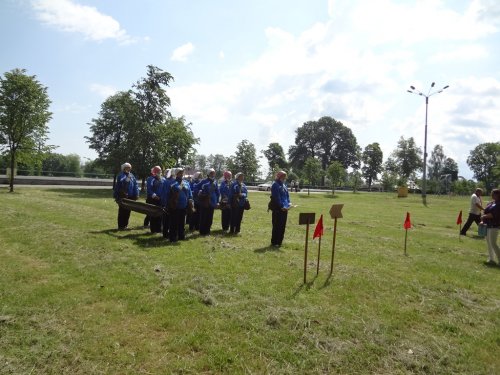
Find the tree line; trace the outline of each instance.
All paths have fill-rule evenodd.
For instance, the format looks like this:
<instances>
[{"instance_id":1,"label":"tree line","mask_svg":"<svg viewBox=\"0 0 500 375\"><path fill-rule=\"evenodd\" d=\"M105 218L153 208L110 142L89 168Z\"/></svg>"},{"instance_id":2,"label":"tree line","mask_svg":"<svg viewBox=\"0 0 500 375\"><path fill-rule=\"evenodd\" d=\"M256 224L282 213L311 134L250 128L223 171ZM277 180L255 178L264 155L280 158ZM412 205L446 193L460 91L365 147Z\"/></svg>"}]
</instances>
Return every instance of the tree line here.
<instances>
[{"instance_id":1,"label":"tree line","mask_svg":"<svg viewBox=\"0 0 500 375\"><path fill-rule=\"evenodd\" d=\"M147 65L146 77L141 78L127 91L118 92L104 100L97 116L89 121L90 135L84 139L99 157L82 165L79 157L73 154L65 156L53 152L56 146L46 144L49 130L47 125L53 115L48 109L51 103L46 88L33 76L27 75L25 70L15 69L0 76L0 168L9 167L12 175L16 166L35 174L108 174L116 176L123 161L132 161L135 174L142 180L143 187L152 165L160 164L165 168L180 166L194 170L215 169L219 178L226 169L245 173L247 181L271 179L278 170L287 170L290 179L307 185L328 186L334 191L338 186L349 185L355 191L365 184L370 190L376 182L378 188L390 191L396 186L412 184L418 187L419 181L418 174L422 169L422 151L413 138L400 137L395 149L385 158L378 142L374 142L361 149L351 129L332 117L326 116L314 121L307 121L295 130L295 142L286 152L279 143L270 143L266 149L260 151L267 160L267 175L263 176L256 145L245 139L237 144L234 154L227 157L221 154L203 155L197 153L196 147L199 143L185 117L173 117L168 110L171 104L167 89L174 79L171 74L153 65ZM428 162L428 192L442 192L470 190L475 182L460 180L457 162L445 155L442 145L435 145ZM489 190L500 183L500 142L478 144L470 153L466 162L481 185ZM13 177L9 191L13 191Z\"/></svg>"}]
</instances>

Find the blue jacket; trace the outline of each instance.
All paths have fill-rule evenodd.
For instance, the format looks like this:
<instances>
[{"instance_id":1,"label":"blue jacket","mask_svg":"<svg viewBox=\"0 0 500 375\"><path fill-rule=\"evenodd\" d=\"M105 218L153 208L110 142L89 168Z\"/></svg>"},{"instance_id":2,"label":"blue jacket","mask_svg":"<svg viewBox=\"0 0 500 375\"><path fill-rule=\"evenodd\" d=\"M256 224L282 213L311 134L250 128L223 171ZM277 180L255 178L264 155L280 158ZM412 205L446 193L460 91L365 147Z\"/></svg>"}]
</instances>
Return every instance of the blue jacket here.
<instances>
[{"instance_id":1,"label":"blue jacket","mask_svg":"<svg viewBox=\"0 0 500 375\"><path fill-rule=\"evenodd\" d=\"M179 209L186 209L188 205L188 201L193 199L193 198L189 182L183 179L176 179L171 183L169 195L178 192L178 196L176 208Z\"/></svg>"},{"instance_id":2,"label":"blue jacket","mask_svg":"<svg viewBox=\"0 0 500 375\"><path fill-rule=\"evenodd\" d=\"M237 196L239 193L238 203L239 207L243 207L248 196L248 191L246 186L243 182L241 185L236 181L235 180L231 186L230 194L231 193L229 198L231 203L232 202L233 196Z\"/></svg>"},{"instance_id":3,"label":"blue jacket","mask_svg":"<svg viewBox=\"0 0 500 375\"><path fill-rule=\"evenodd\" d=\"M227 203L228 203L232 202L230 200L231 191L232 181L228 181L224 180L220 183L219 189L220 193L221 201L225 199Z\"/></svg>"},{"instance_id":4,"label":"blue jacket","mask_svg":"<svg viewBox=\"0 0 500 375\"><path fill-rule=\"evenodd\" d=\"M122 172L118 175L114 189L113 195L115 199L126 198L131 199L139 197L139 188L135 176L131 173Z\"/></svg>"},{"instance_id":5,"label":"blue jacket","mask_svg":"<svg viewBox=\"0 0 500 375\"><path fill-rule=\"evenodd\" d=\"M193 198L195 202L198 202L198 196L200 179L195 179L190 182L190 186L192 191Z\"/></svg>"},{"instance_id":6,"label":"blue jacket","mask_svg":"<svg viewBox=\"0 0 500 375\"><path fill-rule=\"evenodd\" d=\"M163 181L161 192L160 191L161 204L163 207L167 207L168 203L168 199L170 195L170 190L171 186L175 180L176 179L168 178L164 178L164 183Z\"/></svg>"},{"instance_id":7,"label":"blue jacket","mask_svg":"<svg viewBox=\"0 0 500 375\"><path fill-rule=\"evenodd\" d=\"M219 201L220 194L218 185L216 180L212 180L208 178L206 178L199 183L200 188L199 189L199 194L205 194L209 196L209 202L210 206L215 207L216 207Z\"/></svg>"},{"instance_id":8,"label":"blue jacket","mask_svg":"<svg viewBox=\"0 0 500 375\"><path fill-rule=\"evenodd\" d=\"M289 208L291 205L287 186L281 181L277 179L273 183L271 189L271 196L274 201L280 205L280 208Z\"/></svg>"},{"instance_id":9,"label":"blue jacket","mask_svg":"<svg viewBox=\"0 0 500 375\"><path fill-rule=\"evenodd\" d=\"M146 183L147 189L147 197L150 198L156 196L157 196L161 197L162 189L163 191L163 186L166 180L165 178L160 176L161 177L157 178L154 176L149 176L147 179Z\"/></svg>"}]
</instances>

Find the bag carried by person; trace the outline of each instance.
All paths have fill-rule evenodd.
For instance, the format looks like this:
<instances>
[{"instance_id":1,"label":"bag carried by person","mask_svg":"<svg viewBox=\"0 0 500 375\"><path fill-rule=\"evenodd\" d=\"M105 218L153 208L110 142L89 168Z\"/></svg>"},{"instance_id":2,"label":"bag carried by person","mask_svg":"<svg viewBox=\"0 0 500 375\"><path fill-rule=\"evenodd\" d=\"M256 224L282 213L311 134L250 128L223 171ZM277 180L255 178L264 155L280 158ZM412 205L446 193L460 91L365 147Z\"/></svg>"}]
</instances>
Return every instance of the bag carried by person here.
<instances>
[{"instance_id":1,"label":"bag carried by person","mask_svg":"<svg viewBox=\"0 0 500 375\"><path fill-rule=\"evenodd\" d=\"M246 210L250 210L251 208L250 203L248 199L246 199L243 207L245 211Z\"/></svg>"},{"instance_id":2,"label":"bag carried by person","mask_svg":"<svg viewBox=\"0 0 500 375\"><path fill-rule=\"evenodd\" d=\"M478 226L478 236L481 237L485 237L487 233L487 225L483 223L480 223Z\"/></svg>"}]
</instances>

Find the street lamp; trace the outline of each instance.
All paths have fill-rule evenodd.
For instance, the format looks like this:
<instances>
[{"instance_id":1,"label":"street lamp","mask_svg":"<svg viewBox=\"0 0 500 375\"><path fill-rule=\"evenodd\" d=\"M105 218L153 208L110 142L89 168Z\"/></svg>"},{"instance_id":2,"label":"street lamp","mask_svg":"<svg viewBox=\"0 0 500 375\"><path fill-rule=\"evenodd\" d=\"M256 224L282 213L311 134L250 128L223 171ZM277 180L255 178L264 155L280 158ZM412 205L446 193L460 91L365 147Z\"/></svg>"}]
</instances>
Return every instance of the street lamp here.
<instances>
[{"instance_id":1,"label":"street lamp","mask_svg":"<svg viewBox=\"0 0 500 375\"><path fill-rule=\"evenodd\" d=\"M429 97L433 95L438 94L442 92L450 86L448 85L444 86L443 88L439 90L433 91L435 84L433 81L427 94L425 94L417 90L414 86L410 86L410 88L407 92L421 96L425 97L426 101L425 102L426 106L425 115L425 127L424 148L423 171L422 195L423 204L426 205L426 170L427 148L427 127L428 109L428 105Z\"/></svg>"}]
</instances>

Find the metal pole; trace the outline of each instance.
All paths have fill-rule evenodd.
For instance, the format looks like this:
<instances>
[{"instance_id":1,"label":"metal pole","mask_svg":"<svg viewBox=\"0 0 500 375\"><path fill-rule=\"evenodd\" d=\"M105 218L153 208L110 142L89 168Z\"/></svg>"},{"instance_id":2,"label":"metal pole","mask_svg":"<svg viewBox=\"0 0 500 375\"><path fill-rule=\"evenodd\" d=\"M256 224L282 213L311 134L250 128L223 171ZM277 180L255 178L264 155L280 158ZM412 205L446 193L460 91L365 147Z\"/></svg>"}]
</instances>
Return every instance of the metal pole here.
<instances>
[{"instance_id":1,"label":"metal pole","mask_svg":"<svg viewBox=\"0 0 500 375\"><path fill-rule=\"evenodd\" d=\"M424 148L423 169L423 177L422 192L422 196L423 204L426 205L426 171L427 149L427 138L428 116L428 101L429 97L427 95L426 97L426 101L425 122L425 127Z\"/></svg>"}]
</instances>

